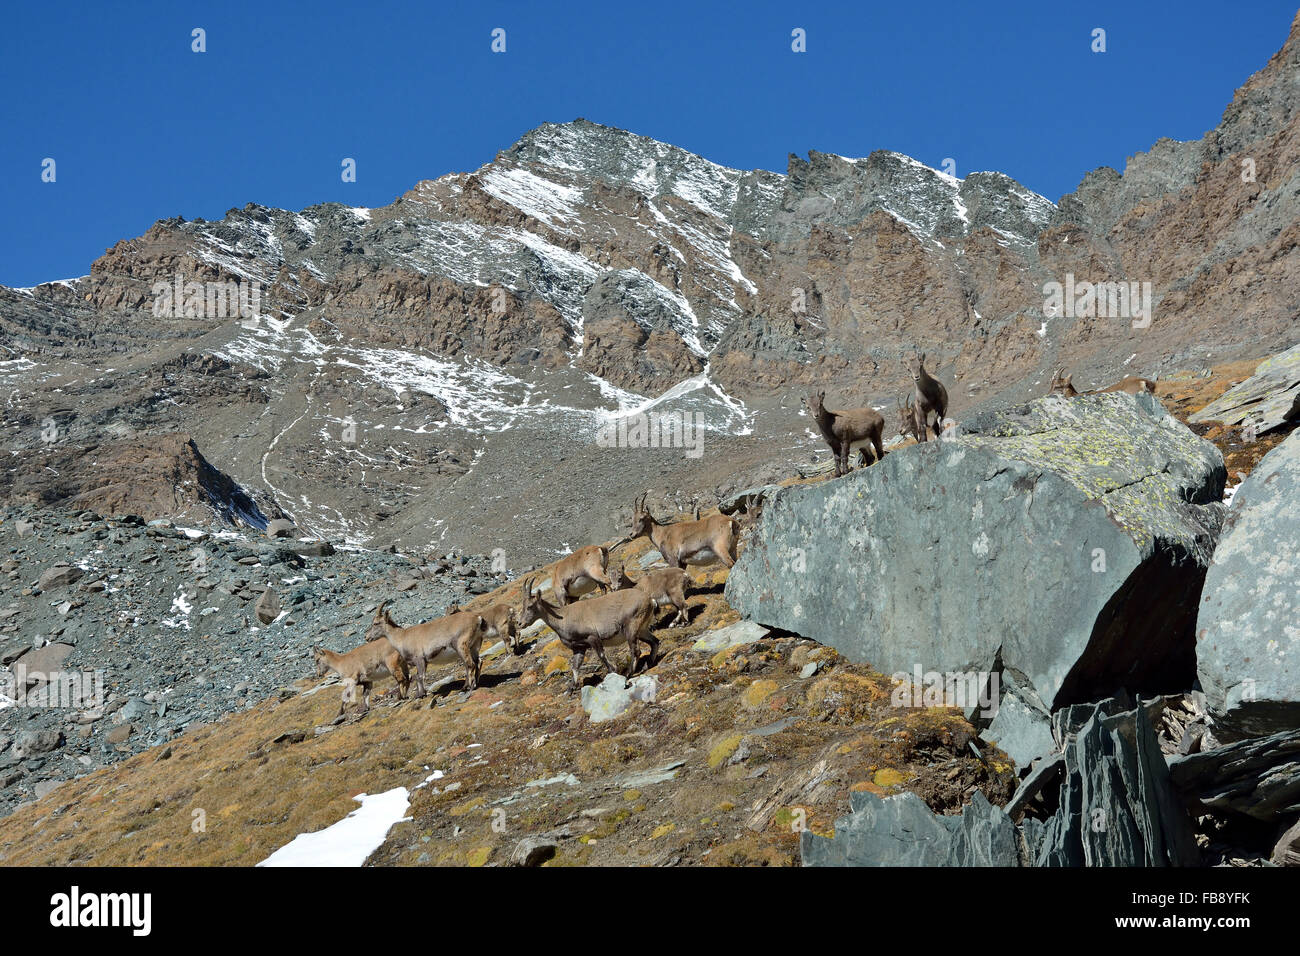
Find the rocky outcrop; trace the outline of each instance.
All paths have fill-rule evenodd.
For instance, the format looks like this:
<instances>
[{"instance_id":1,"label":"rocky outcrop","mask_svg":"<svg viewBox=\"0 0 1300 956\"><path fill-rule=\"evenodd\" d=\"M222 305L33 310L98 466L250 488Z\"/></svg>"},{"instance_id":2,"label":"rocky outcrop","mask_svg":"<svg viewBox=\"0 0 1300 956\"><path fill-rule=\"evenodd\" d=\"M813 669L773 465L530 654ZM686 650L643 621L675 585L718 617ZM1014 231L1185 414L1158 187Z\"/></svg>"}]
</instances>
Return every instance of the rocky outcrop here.
<instances>
[{"instance_id":1,"label":"rocky outcrop","mask_svg":"<svg viewBox=\"0 0 1300 956\"><path fill-rule=\"evenodd\" d=\"M88 510L103 515L136 514L149 519L179 516L202 509L204 516L261 529L268 521L255 499L228 476L205 459L189 435L170 433L103 441L84 448L69 444L52 444L21 460L19 467L0 476L0 488L12 502L38 507L53 506L72 511Z\"/></svg>"},{"instance_id":2,"label":"rocky outcrop","mask_svg":"<svg viewBox=\"0 0 1300 956\"><path fill-rule=\"evenodd\" d=\"M1219 421L1231 425L1238 425L1261 434L1300 420L1300 344L1260 363L1254 374L1190 417L1193 422Z\"/></svg>"},{"instance_id":3,"label":"rocky outcrop","mask_svg":"<svg viewBox=\"0 0 1300 956\"><path fill-rule=\"evenodd\" d=\"M1190 818L1174 788L1145 704L1126 711L1120 700L1067 708L1056 716L1055 729L1065 744L1063 753L1033 785L1036 792L1052 787L1057 809L1047 819L1027 818L1017 827L1012 817L977 794L958 816L937 816L913 793L883 800L867 792L851 794L852 814L837 821L833 839L803 833L801 847L804 865L861 866L1191 866L1200 861ZM1018 794L1010 803L1018 817L1024 808Z\"/></svg>"},{"instance_id":4,"label":"rocky outcrop","mask_svg":"<svg viewBox=\"0 0 1300 956\"><path fill-rule=\"evenodd\" d=\"M1033 866L1194 866L1199 859L1190 819L1175 792L1146 705L1125 711L1113 698L1095 705L1079 705L1057 715L1054 728L1064 742L1063 778L1057 795L1058 811L1045 823L1032 819L1024 822L1024 834Z\"/></svg>"},{"instance_id":5,"label":"rocky outcrop","mask_svg":"<svg viewBox=\"0 0 1300 956\"><path fill-rule=\"evenodd\" d=\"M1143 694L1185 689L1193 680L1194 609L1222 519L1223 463L1218 451L1173 419L1153 397L1112 394L1069 399L1050 398L967 422L965 435L889 453L881 463L831 482L784 489L773 497L726 585L727 600L749 619L814 638L887 673L925 671L988 674L1002 667L1014 668L1047 708L1097 698L1122 686Z\"/></svg>"},{"instance_id":6,"label":"rocky outcrop","mask_svg":"<svg viewBox=\"0 0 1300 956\"><path fill-rule=\"evenodd\" d=\"M1238 814L1267 822L1286 820L1300 812L1300 729L1292 728L1269 736L1247 739L1199 753L1173 758L1168 765L1172 781L1198 813Z\"/></svg>"},{"instance_id":7,"label":"rocky outcrop","mask_svg":"<svg viewBox=\"0 0 1300 956\"><path fill-rule=\"evenodd\" d=\"M1236 493L1207 574L1197 622L1197 670L1217 737L1225 739L1264 735L1300 725L1300 432L1296 432L1265 456Z\"/></svg>"}]
</instances>

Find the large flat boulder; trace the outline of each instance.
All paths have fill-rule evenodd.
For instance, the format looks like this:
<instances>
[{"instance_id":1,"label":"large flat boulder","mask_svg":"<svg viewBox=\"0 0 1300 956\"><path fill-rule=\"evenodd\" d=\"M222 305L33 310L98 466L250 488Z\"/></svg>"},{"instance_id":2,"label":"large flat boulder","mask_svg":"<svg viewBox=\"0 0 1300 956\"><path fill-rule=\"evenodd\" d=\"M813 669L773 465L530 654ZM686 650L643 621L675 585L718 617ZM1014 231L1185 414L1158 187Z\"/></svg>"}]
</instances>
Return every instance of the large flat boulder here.
<instances>
[{"instance_id":1,"label":"large flat boulder","mask_svg":"<svg viewBox=\"0 0 1300 956\"><path fill-rule=\"evenodd\" d=\"M1223 520L1224 465L1218 450L1171 417L1153 396L1114 393L1070 399L1051 397L968 421L960 437L903 448L873 466L821 484L785 488L773 495L726 585L727 600L751 620L813 638L886 672L980 673L1013 667L1047 708L1106 696L1121 688L1148 695L1187 688L1194 677L1194 619L1204 574Z\"/></svg>"},{"instance_id":2,"label":"large flat boulder","mask_svg":"<svg viewBox=\"0 0 1300 956\"><path fill-rule=\"evenodd\" d=\"M1300 434L1298 430L1265 456L1236 493L1206 576L1197 623L1197 669L1216 736L1224 740L1263 735L1300 726Z\"/></svg>"},{"instance_id":3,"label":"large flat boulder","mask_svg":"<svg viewBox=\"0 0 1300 956\"><path fill-rule=\"evenodd\" d=\"M1230 389L1219 398L1190 417L1193 422L1218 421L1231 425L1252 426L1257 434L1262 434L1286 423L1300 419L1300 345L1262 361L1251 377Z\"/></svg>"}]
</instances>

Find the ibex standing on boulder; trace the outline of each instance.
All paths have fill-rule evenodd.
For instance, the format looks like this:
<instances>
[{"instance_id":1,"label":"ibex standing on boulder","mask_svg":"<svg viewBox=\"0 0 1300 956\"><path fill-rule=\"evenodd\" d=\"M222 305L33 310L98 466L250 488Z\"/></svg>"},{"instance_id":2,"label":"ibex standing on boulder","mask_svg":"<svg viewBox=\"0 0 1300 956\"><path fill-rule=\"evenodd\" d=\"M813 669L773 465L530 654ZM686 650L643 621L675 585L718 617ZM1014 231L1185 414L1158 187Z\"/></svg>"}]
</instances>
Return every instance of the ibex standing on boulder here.
<instances>
[{"instance_id":1,"label":"ibex standing on boulder","mask_svg":"<svg viewBox=\"0 0 1300 956\"><path fill-rule=\"evenodd\" d=\"M401 627L392 620L385 603L380 603L367 634L368 641L384 637L399 651L407 665L413 665L416 670L417 698L426 695L425 670L429 662L437 665L451 663L458 659L466 666L465 690L477 689L481 665L479 650L485 631L484 619L479 613L458 611L437 619L408 627Z\"/></svg>"},{"instance_id":2,"label":"ibex standing on boulder","mask_svg":"<svg viewBox=\"0 0 1300 956\"><path fill-rule=\"evenodd\" d=\"M937 439L942 434L948 405L948 396L945 386L926 372L924 365L927 354L923 353L916 359L912 360L908 367L914 380L916 397L917 441L923 442L928 440L926 431L930 412L935 414L934 432Z\"/></svg>"},{"instance_id":3,"label":"ibex standing on boulder","mask_svg":"<svg viewBox=\"0 0 1300 956\"><path fill-rule=\"evenodd\" d=\"M561 642L573 654L571 663L572 691L579 687L579 671L588 649L594 651L607 672L615 671L605 654L604 645L617 638L626 641L630 654L629 677L636 672L638 663L638 641L650 644L650 656L646 667L654 665L658 650L658 641L650 632L655 609L649 595L638 589L618 591L562 607L554 605L532 590L534 578L530 577L524 583L519 616L520 627L525 627L540 618L552 628Z\"/></svg>"},{"instance_id":4,"label":"ibex standing on boulder","mask_svg":"<svg viewBox=\"0 0 1300 956\"><path fill-rule=\"evenodd\" d=\"M911 392L906 397L906 403L901 399L897 399L896 402L900 417L899 434L905 438L909 435L913 436L917 442L924 440L921 436L923 429L918 427L916 407L912 401Z\"/></svg>"},{"instance_id":5,"label":"ibex standing on boulder","mask_svg":"<svg viewBox=\"0 0 1300 956\"><path fill-rule=\"evenodd\" d=\"M644 534L648 536L671 568L682 568L688 564L708 564L720 560L728 569L735 565L738 533L738 522L733 518L719 514L696 521L684 521L668 525L660 525L645 506L646 495L644 493L634 504L631 527L627 540L632 540Z\"/></svg>"},{"instance_id":6,"label":"ibex standing on boulder","mask_svg":"<svg viewBox=\"0 0 1300 956\"><path fill-rule=\"evenodd\" d=\"M835 477L847 474L849 456L854 446L858 447L862 464L866 462L866 442L870 442L875 454L875 461L883 460L884 453L882 439L885 419L874 409L869 407L838 410L827 409L824 404L825 391L820 391L808 397L807 402L810 411L819 429L836 458Z\"/></svg>"},{"instance_id":7,"label":"ibex standing on boulder","mask_svg":"<svg viewBox=\"0 0 1300 956\"><path fill-rule=\"evenodd\" d=\"M1072 384L1072 373L1068 375L1064 374L1064 368L1060 367L1055 372L1049 387L1049 394L1058 394L1068 397L1075 397L1080 394Z\"/></svg>"},{"instance_id":8,"label":"ibex standing on boulder","mask_svg":"<svg viewBox=\"0 0 1300 956\"><path fill-rule=\"evenodd\" d=\"M399 699L406 699L409 686L409 673L402 655L389 641L383 639L369 642L346 653L338 653L322 647L313 647L313 656L319 677L331 670L338 674L345 684L339 714L344 714L348 703L356 701L358 687L362 688L361 703L361 714L368 712L372 685L380 678L390 676L397 682Z\"/></svg>"},{"instance_id":9,"label":"ibex standing on boulder","mask_svg":"<svg viewBox=\"0 0 1300 956\"><path fill-rule=\"evenodd\" d=\"M615 587L607 574L608 550L598 545L591 545L579 549L557 562L552 573L552 584L558 605L564 607L571 597L579 597L594 590L600 589L609 592Z\"/></svg>"},{"instance_id":10,"label":"ibex standing on boulder","mask_svg":"<svg viewBox=\"0 0 1300 956\"><path fill-rule=\"evenodd\" d=\"M649 596L656 609L663 607L673 607L677 612L669 626L689 625L689 618L686 612L686 602L685 589L687 581L686 572L679 568L666 568L648 571L637 581L633 581L628 575L625 567L620 567L616 579L617 587L621 590L638 588Z\"/></svg>"}]
</instances>

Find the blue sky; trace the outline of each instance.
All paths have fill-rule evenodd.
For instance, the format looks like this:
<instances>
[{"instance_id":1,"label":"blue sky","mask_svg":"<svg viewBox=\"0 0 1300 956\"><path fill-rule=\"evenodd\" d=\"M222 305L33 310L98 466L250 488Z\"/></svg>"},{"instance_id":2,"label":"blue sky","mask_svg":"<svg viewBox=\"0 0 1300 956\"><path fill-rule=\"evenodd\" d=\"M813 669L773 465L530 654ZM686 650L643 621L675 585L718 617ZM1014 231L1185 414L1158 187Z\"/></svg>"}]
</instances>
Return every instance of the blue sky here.
<instances>
[{"instance_id":1,"label":"blue sky","mask_svg":"<svg viewBox=\"0 0 1300 956\"><path fill-rule=\"evenodd\" d=\"M386 204L419 180L479 167L539 123L584 117L673 143L729 166L785 171L788 153L813 149L860 157L879 147L901 151L936 167L951 156L959 176L980 169L1002 170L1055 201L1097 165L1117 166L1161 136L1195 139L1217 123L1234 90L1283 45L1296 1L1130 3L779 3L439 2L173 3L7 4L0 27L0 284L19 286L85 274L104 249L168 216L216 218L248 201L294 209L326 200L371 207ZM344 156L357 161L356 183L339 179ZM791 30L806 30L807 53L791 52ZM491 30L506 29L506 53L491 52ZM190 51L194 27L206 30L207 53ZM1106 53L1091 52L1091 31L1106 29ZM40 181L45 157L56 161L56 182Z\"/></svg>"}]
</instances>

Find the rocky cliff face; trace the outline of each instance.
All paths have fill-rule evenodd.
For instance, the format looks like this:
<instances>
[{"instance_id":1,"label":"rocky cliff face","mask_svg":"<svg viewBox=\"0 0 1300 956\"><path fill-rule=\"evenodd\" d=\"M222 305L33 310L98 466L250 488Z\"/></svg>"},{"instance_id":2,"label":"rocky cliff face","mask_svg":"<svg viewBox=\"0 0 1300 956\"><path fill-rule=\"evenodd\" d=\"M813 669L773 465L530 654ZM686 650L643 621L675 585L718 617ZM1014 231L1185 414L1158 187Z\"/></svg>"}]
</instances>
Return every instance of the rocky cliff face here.
<instances>
[{"instance_id":1,"label":"rocky cliff face","mask_svg":"<svg viewBox=\"0 0 1300 956\"><path fill-rule=\"evenodd\" d=\"M956 416L1040 393L1053 366L1069 364L1079 385L1097 384L1123 371L1154 375L1228 358L1269 354L1295 343L1300 214L1300 127L1296 119L1300 25L1280 52L1239 90L1218 126L1194 143L1162 140L1118 170L1097 169L1057 205L998 172L974 172L959 180L888 150L858 160L815 151L790 158L786 174L725 168L680 148L586 121L542 125L478 170L419 183L388 206L369 210L326 203L295 212L247 204L216 222L168 219L108 250L82 279L0 292L0 334L17 355L2 366L12 444L40 462L39 425L79 394L81 425L186 432L236 480L280 497L318 531L381 544L434 534L474 548L500 544L521 513L532 537L524 550L613 533L614 507L568 513L569 488L584 486L602 503L645 485L715 493L758 481L774 457L788 463L814 445L793 404L805 387L825 387L836 404L889 403L909 386L900 358L918 348L947 383ZM599 425L620 407L701 414L714 451L693 462L672 454L612 454L593 445ZM1072 282L1150 283L1151 325L1048 308L1045 287ZM256 290L250 316L210 308L157 315L158 288L181 282ZM445 511L421 505L431 494L473 518L480 531L449 530ZM232 374L173 364L187 354L216 356ZM345 501L324 480L346 479L357 492ZM112 400L108 385L125 386L130 399Z\"/></svg>"}]
</instances>

